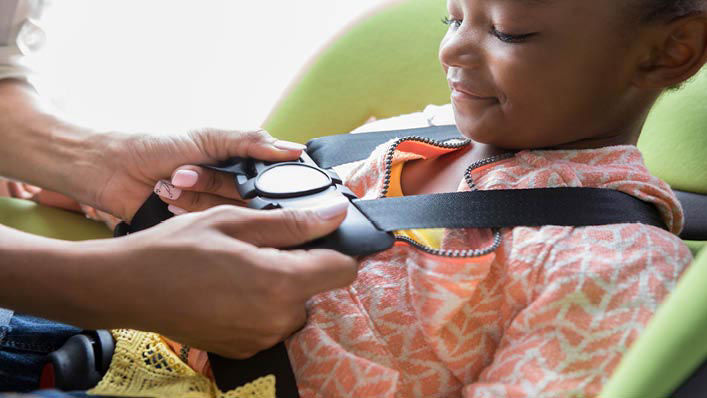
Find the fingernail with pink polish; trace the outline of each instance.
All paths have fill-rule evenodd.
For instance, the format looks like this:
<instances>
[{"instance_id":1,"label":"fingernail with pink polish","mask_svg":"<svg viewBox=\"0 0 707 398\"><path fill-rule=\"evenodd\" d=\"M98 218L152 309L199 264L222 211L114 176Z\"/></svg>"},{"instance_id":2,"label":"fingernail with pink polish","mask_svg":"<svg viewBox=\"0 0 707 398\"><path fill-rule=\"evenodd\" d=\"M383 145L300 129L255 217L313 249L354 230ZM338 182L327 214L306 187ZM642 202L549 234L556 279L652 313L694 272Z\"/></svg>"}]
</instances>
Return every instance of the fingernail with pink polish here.
<instances>
[{"instance_id":1,"label":"fingernail with pink polish","mask_svg":"<svg viewBox=\"0 0 707 398\"><path fill-rule=\"evenodd\" d=\"M187 213L187 211L186 210L179 207L173 205L169 205L168 208L169 211L176 215L179 215Z\"/></svg>"},{"instance_id":2,"label":"fingernail with pink polish","mask_svg":"<svg viewBox=\"0 0 707 398\"><path fill-rule=\"evenodd\" d=\"M193 187L196 183L198 179L198 173L194 171L190 170L177 170L172 177L171 182L174 186L178 187L185 188Z\"/></svg>"},{"instance_id":3,"label":"fingernail with pink polish","mask_svg":"<svg viewBox=\"0 0 707 398\"><path fill-rule=\"evenodd\" d=\"M319 217L326 220L330 219L335 218L341 215L347 210L349 202L346 199L343 198L324 203L313 208Z\"/></svg>"},{"instance_id":4,"label":"fingernail with pink polish","mask_svg":"<svg viewBox=\"0 0 707 398\"><path fill-rule=\"evenodd\" d=\"M154 188L154 192L161 197L166 198L171 200L175 200L179 198L181 194L181 189L177 188L169 182L165 180L161 180L157 182Z\"/></svg>"},{"instance_id":5,"label":"fingernail with pink polish","mask_svg":"<svg viewBox=\"0 0 707 398\"><path fill-rule=\"evenodd\" d=\"M273 144L273 146L281 150L305 150L306 146L302 144L281 140L276 140Z\"/></svg>"}]
</instances>

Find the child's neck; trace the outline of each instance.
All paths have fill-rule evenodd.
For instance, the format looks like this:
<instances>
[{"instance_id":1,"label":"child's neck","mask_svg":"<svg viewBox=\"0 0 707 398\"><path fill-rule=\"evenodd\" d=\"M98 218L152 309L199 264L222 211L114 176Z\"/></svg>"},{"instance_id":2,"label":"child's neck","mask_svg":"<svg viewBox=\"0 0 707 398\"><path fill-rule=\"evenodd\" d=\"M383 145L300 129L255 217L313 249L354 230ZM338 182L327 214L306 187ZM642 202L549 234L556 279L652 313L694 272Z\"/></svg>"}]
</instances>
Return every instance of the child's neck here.
<instances>
[{"instance_id":1,"label":"child's neck","mask_svg":"<svg viewBox=\"0 0 707 398\"><path fill-rule=\"evenodd\" d=\"M653 102L649 102L644 106L638 106L636 110L626 117L626 119L615 123L607 124L604 129L598 130L602 132L588 138L574 141L558 145L548 148L536 148L539 149L593 149L611 146L624 145L636 145L639 137L649 113Z\"/></svg>"},{"instance_id":2,"label":"child's neck","mask_svg":"<svg viewBox=\"0 0 707 398\"><path fill-rule=\"evenodd\" d=\"M421 159L408 162L403 169L401 177L401 187L404 195L415 195L457 191L459 184L463 179L466 168L474 162L507 152L509 151L483 144L476 143L447 155L432 159L426 160Z\"/></svg>"},{"instance_id":3,"label":"child's neck","mask_svg":"<svg viewBox=\"0 0 707 398\"><path fill-rule=\"evenodd\" d=\"M636 145L640 131L640 129L637 133L628 135L626 134L614 135L610 135L603 137L599 137L583 140L573 142L556 146L548 149L593 149L611 146L622 145Z\"/></svg>"}]
</instances>

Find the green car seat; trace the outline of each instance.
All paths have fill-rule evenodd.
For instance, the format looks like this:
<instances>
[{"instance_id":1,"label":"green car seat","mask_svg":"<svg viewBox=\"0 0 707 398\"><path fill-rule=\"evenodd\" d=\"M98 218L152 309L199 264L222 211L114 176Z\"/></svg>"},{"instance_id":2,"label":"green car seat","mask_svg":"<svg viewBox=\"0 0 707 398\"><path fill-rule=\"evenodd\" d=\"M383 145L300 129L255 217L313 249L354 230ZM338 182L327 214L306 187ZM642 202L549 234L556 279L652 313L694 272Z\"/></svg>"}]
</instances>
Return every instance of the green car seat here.
<instances>
[{"instance_id":1,"label":"green car seat","mask_svg":"<svg viewBox=\"0 0 707 398\"><path fill-rule=\"evenodd\" d=\"M329 44L290 87L263 125L276 137L302 142L317 136L348 132L372 117L383 118L418 111L428 104L449 103L449 92L437 56L437 48L446 28L439 20L447 14L444 0L406 0L392 3L361 19ZM682 278L676 290L661 308L641 338L636 342L606 386L602 397L639 398L668 396L699 367L707 356L707 341L702 332L707 325L707 311L701 303L707 302L707 292L699 286L707 277L707 249ZM695 253L704 246L707 234L707 100L707 69L681 90L666 94L652 111L639 144L651 171L671 184L674 189L684 191L680 198L694 201L696 211L688 216L688 227L693 238L687 243ZM0 223L33 233L57 238L76 239L106 238L111 234L97 224L60 210L50 209L14 199L0 199ZM683 388L699 385L699 381L707 382L707 368L704 374L697 373ZM707 396L707 386L700 395Z\"/></svg>"},{"instance_id":2,"label":"green car seat","mask_svg":"<svg viewBox=\"0 0 707 398\"><path fill-rule=\"evenodd\" d=\"M682 277L676 289L660 308L642 335L624 358L603 392L602 397L668 397L707 397L707 327L707 290L703 287L707 279L707 249L704 249L707 226L707 67L681 90L665 94L654 107L645 126L639 144L651 172L670 183L684 205L693 200L690 207L686 206L686 227L696 240L685 241L694 253L700 252L696 260Z\"/></svg>"}]
</instances>

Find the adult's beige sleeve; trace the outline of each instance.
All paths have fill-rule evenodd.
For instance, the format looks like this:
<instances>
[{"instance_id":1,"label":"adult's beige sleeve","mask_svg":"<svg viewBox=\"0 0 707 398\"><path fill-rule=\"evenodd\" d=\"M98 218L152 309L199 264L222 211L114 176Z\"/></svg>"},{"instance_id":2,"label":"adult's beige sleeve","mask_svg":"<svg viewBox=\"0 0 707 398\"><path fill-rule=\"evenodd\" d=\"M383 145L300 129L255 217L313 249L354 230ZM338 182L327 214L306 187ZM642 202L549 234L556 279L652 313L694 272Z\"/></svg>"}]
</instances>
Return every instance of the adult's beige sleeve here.
<instances>
[{"instance_id":1,"label":"adult's beige sleeve","mask_svg":"<svg viewBox=\"0 0 707 398\"><path fill-rule=\"evenodd\" d=\"M45 41L45 35L39 24L39 20L44 6L44 0L0 0L0 79L15 78L29 81L33 71L26 57L41 48Z\"/></svg>"}]
</instances>

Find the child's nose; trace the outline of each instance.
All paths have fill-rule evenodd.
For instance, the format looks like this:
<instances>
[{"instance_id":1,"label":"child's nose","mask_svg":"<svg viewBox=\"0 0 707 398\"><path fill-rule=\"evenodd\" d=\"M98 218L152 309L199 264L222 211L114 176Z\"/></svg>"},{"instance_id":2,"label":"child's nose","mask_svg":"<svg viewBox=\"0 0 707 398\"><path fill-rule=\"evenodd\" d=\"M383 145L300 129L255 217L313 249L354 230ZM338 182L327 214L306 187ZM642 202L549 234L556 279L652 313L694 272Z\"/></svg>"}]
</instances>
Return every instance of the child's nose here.
<instances>
[{"instance_id":1,"label":"child's nose","mask_svg":"<svg viewBox=\"0 0 707 398\"><path fill-rule=\"evenodd\" d=\"M471 32L466 32L459 28L457 31L449 31L440 44L439 55L440 61L445 68L453 67L466 68L472 68L480 66L483 61L483 52L477 40L475 40Z\"/></svg>"}]
</instances>

